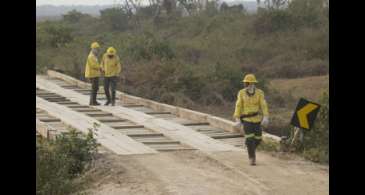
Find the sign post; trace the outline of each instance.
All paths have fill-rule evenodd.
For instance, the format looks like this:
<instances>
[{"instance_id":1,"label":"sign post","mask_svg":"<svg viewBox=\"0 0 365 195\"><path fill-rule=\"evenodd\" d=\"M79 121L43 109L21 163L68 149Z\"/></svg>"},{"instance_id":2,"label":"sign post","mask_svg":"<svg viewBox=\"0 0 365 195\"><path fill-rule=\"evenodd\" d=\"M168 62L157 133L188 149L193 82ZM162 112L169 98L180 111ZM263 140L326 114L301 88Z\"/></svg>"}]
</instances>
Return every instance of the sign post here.
<instances>
[{"instance_id":1,"label":"sign post","mask_svg":"<svg viewBox=\"0 0 365 195\"><path fill-rule=\"evenodd\" d=\"M301 143L303 140L303 129L308 130L310 130L313 126L318 113L320 108L320 105L316 103L307 100L303 98L301 98L298 103L294 113L291 120L291 125L295 126L294 127L294 133L291 145L293 145L299 133L299 138Z\"/></svg>"}]
</instances>

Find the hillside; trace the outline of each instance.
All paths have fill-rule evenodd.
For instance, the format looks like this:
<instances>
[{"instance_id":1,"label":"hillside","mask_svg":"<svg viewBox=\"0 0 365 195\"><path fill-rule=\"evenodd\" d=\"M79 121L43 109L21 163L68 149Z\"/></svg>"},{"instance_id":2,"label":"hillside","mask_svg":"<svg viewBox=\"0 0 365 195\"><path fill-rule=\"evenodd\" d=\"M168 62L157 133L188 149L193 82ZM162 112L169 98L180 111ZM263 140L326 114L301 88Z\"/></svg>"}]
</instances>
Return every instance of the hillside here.
<instances>
[{"instance_id":1,"label":"hillside","mask_svg":"<svg viewBox=\"0 0 365 195\"><path fill-rule=\"evenodd\" d=\"M279 93L283 94L287 94L292 96L296 99L298 99L302 97L307 99L310 100L317 102L320 100L322 92L329 89L329 77L330 76L327 75L323 76L315 76L293 79L274 79L270 81L270 87L279 91Z\"/></svg>"},{"instance_id":2,"label":"hillside","mask_svg":"<svg viewBox=\"0 0 365 195\"><path fill-rule=\"evenodd\" d=\"M231 119L234 108L237 92L243 87L241 81L243 76L249 72L255 74L260 82L257 86L265 91L272 115L271 132L278 134L289 125L290 116L299 97L307 97L316 101L322 94L317 90L325 88L329 68L328 31L328 7L320 7L322 0L313 0L305 4L301 0L296 0L286 9L280 10L260 9L256 14L247 14L246 12L232 9L220 10L213 4L206 10L188 17L179 17L177 13L168 15L164 12L158 18L154 18L153 7L141 9L129 18L122 10L116 9L104 10L100 17L94 17L80 13L71 13L61 20L52 22L37 22L37 72L42 72L49 68L57 69L77 78L84 80L84 66L91 42L99 41L103 53L109 46L115 47L122 60L123 69L119 84L119 90L141 97L209 113Z\"/></svg>"}]
</instances>

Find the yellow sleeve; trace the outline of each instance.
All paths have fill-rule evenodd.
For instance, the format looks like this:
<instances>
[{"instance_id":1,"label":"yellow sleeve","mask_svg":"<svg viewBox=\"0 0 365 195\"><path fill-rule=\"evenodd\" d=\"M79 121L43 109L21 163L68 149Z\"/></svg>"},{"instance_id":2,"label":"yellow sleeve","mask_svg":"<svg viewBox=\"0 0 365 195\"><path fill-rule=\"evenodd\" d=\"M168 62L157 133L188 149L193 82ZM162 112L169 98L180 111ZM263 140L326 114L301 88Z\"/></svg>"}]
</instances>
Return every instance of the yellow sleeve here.
<instances>
[{"instance_id":1,"label":"yellow sleeve","mask_svg":"<svg viewBox=\"0 0 365 195\"><path fill-rule=\"evenodd\" d=\"M233 118L240 118L242 111L242 99L240 93L240 92L239 90L237 97L235 109L235 111L233 116L235 117Z\"/></svg>"},{"instance_id":2,"label":"yellow sleeve","mask_svg":"<svg viewBox=\"0 0 365 195\"><path fill-rule=\"evenodd\" d=\"M260 107L264 116L269 116L268 108L267 103L265 99L264 93L262 91L262 95L260 97Z\"/></svg>"},{"instance_id":3,"label":"yellow sleeve","mask_svg":"<svg viewBox=\"0 0 365 195\"><path fill-rule=\"evenodd\" d=\"M88 63L91 69L97 69L97 71L100 67L96 59L94 58L96 57L90 56L88 58Z\"/></svg>"}]
</instances>

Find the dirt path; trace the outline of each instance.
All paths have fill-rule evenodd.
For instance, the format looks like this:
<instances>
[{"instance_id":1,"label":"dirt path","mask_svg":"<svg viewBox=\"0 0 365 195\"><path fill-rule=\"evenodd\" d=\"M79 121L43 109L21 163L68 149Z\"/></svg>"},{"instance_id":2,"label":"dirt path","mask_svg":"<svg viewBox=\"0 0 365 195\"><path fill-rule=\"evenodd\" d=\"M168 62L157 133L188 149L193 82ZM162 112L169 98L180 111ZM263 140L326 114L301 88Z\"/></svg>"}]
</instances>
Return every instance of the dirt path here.
<instances>
[{"instance_id":1,"label":"dirt path","mask_svg":"<svg viewBox=\"0 0 365 195\"><path fill-rule=\"evenodd\" d=\"M258 154L258 165L254 167L248 165L247 156L241 152L223 152L211 154L209 156L198 151L185 151L183 152L173 152L148 155L119 156L108 153L104 153L100 155L96 162L95 167L86 174L86 178L90 180L88 186L87 194L203 194L224 194L228 195L239 194L317 194L328 194L328 168L300 160L281 160L264 153Z\"/></svg>"},{"instance_id":2,"label":"dirt path","mask_svg":"<svg viewBox=\"0 0 365 195\"><path fill-rule=\"evenodd\" d=\"M226 152L224 153L216 153L211 155L223 164L237 171L248 175L263 185L265 189L266 194L309 194L313 195L317 194L320 195L329 194L329 179L328 166L324 166L302 160L300 158L288 160L279 159L261 151L257 156L258 161L257 166L253 167L248 165L247 155L237 152Z\"/></svg>"}]
</instances>

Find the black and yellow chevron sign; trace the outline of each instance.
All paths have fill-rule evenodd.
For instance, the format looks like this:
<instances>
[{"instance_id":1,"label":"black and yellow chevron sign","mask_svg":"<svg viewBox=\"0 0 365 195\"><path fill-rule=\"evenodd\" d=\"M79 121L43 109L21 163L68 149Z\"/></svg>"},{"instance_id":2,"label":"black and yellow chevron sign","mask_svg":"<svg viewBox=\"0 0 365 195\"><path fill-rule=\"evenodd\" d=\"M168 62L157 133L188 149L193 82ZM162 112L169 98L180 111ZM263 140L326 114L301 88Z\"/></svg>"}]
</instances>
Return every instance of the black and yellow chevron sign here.
<instances>
[{"instance_id":1,"label":"black and yellow chevron sign","mask_svg":"<svg viewBox=\"0 0 365 195\"><path fill-rule=\"evenodd\" d=\"M292 118L291 123L292 125L297 127L300 128L310 130L312 127L320 108L320 105L316 103L312 102L309 101L303 98L301 98L298 103L295 111Z\"/></svg>"}]
</instances>

